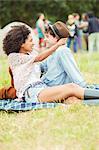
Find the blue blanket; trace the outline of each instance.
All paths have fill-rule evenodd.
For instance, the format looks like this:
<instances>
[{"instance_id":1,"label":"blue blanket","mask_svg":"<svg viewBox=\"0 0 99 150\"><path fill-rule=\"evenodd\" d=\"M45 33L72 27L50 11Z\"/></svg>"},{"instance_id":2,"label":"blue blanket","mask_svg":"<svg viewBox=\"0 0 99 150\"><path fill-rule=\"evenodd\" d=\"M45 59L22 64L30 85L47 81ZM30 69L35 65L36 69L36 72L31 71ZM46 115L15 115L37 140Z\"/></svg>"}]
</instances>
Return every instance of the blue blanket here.
<instances>
[{"instance_id":1,"label":"blue blanket","mask_svg":"<svg viewBox=\"0 0 99 150\"><path fill-rule=\"evenodd\" d=\"M44 108L53 108L59 105L59 103L35 103L28 101L30 102L20 102L13 100L7 99L9 100L0 100L0 110L18 110L19 111L24 110L22 111L30 110L34 110Z\"/></svg>"},{"instance_id":2,"label":"blue blanket","mask_svg":"<svg viewBox=\"0 0 99 150\"><path fill-rule=\"evenodd\" d=\"M34 110L38 109L47 108L53 108L60 105L65 105L66 107L66 104L58 103L35 103L28 101L30 102L19 102L15 100L11 100L9 99L7 100L3 99L5 100L0 100L0 110L6 110L21 111ZM99 99L94 100L96 99L92 100L83 100L83 104L94 105L99 105ZM89 88L93 88L99 90L99 85L89 85Z\"/></svg>"},{"instance_id":3,"label":"blue blanket","mask_svg":"<svg viewBox=\"0 0 99 150\"><path fill-rule=\"evenodd\" d=\"M0 100L0 110L6 110L21 111L34 110L38 109L47 108L54 108L54 107L63 105L66 106L66 104L58 103L40 103L26 102L18 102L14 100ZM85 100L84 99L83 104L94 105L99 105L99 100Z\"/></svg>"}]
</instances>

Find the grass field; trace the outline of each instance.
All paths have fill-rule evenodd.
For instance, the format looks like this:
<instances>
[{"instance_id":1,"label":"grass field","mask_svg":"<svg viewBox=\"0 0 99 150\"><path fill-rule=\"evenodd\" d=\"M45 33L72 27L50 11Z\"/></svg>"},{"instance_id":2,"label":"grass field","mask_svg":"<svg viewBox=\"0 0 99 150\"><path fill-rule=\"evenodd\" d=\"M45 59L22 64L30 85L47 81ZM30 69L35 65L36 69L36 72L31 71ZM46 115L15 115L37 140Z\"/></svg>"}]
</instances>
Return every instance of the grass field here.
<instances>
[{"instance_id":1,"label":"grass field","mask_svg":"<svg viewBox=\"0 0 99 150\"><path fill-rule=\"evenodd\" d=\"M53 109L44 109L35 111L21 112L17 113L13 112L0 112L0 150L99 150L99 107L97 106L87 106L79 104L75 104L75 105L70 106L67 108L60 106L62 107L57 107ZM99 83L99 53L95 53L91 55L87 53L83 52L84 53L78 53L75 57L76 60L85 79L88 83ZM7 59L5 55L4 57L0 57L0 87L3 85L9 85L10 83L10 79L7 71L8 69Z\"/></svg>"}]
</instances>

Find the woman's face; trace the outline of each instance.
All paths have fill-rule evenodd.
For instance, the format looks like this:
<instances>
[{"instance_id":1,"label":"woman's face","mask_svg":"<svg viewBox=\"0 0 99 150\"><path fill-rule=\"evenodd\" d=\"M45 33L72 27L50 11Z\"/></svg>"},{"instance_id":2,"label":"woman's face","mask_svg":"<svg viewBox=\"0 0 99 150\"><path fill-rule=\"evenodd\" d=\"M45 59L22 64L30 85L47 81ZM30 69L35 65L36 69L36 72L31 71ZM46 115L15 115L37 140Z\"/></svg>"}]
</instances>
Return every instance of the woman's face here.
<instances>
[{"instance_id":1,"label":"woman's face","mask_svg":"<svg viewBox=\"0 0 99 150\"><path fill-rule=\"evenodd\" d=\"M33 39L30 33L25 41L25 43L23 43L21 47L23 48L25 52L31 52L33 48L34 43L33 45Z\"/></svg>"}]
</instances>

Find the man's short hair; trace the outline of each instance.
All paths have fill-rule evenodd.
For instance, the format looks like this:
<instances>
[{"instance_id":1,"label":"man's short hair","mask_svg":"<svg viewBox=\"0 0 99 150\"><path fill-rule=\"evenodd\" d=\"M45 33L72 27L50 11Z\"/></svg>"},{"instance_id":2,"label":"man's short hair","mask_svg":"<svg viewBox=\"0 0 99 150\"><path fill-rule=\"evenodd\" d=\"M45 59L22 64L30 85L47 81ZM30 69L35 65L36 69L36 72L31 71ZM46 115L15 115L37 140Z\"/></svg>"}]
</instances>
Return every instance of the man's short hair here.
<instances>
[{"instance_id":1,"label":"man's short hair","mask_svg":"<svg viewBox=\"0 0 99 150\"><path fill-rule=\"evenodd\" d=\"M22 44L26 42L25 41L30 33L30 31L25 25L22 25L18 26L13 26L12 28L7 34L3 41L3 49L8 56L10 53L15 53L13 52L18 53L19 53L19 51L21 47Z\"/></svg>"},{"instance_id":2,"label":"man's short hair","mask_svg":"<svg viewBox=\"0 0 99 150\"><path fill-rule=\"evenodd\" d=\"M94 16L94 15L93 11L89 11L87 14L89 18L95 17Z\"/></svg>"}]
</instances>

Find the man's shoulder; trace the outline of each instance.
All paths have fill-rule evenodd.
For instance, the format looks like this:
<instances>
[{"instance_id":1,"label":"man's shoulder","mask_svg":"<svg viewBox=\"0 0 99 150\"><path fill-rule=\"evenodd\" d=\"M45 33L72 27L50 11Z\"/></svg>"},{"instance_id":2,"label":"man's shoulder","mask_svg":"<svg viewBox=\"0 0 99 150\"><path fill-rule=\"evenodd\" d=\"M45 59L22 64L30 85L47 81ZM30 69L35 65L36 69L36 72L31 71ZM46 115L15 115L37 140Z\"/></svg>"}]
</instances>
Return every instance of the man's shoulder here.
<instances>
[{"instance_id":1,"label":"man's shoulder","mask_svg":"<svg viewBox=\"0 0 99 150\"><path fill-rule=\"evenodd\" d=\"M61 45L63 46L59 46L56 51L56 53L62 53L66 52L67 53L71 53L71 50L66 46L68 45Z\"/></svg>"},{"instance_id":2,"label":"man's shoulder","mask_svg":"<svg viewBox=\"0 0 99 150\"><path fill-rule=\"evenodd\" d=\"M62 45L58 47L59 50L62 49L69 51L71 50L67 47L66 43L65 45Z\"/></svg>"}]
</instances>

